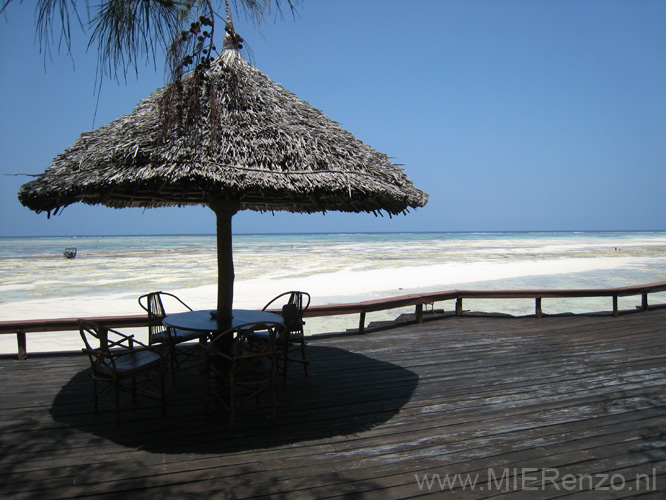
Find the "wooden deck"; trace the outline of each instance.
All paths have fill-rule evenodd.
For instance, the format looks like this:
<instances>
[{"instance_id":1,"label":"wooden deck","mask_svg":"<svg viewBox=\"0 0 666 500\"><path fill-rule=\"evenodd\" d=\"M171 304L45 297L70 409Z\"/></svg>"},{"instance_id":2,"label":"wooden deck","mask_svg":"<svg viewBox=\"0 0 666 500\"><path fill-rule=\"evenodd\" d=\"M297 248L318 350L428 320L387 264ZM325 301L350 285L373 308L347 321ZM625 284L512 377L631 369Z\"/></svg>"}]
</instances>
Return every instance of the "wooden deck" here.
<instances>
[{"instance_id":1,"label":"wooden deck","mask_svg":"<svg viewBox=\"0 0 666 500\"><path fill-rule=\"evenodd\" d=\"M362 335L314 339L310 344L311 376L305 379L300 367L293 367L288 387L279 391L278 417L271 420L269 411L243 413L236 428L229 429L221 412L204 415L198 370L178 373L177 385L169 388L171 398L167 416L162 419L158 406L148 402L123 412L121 425L115 425L112 412L92 413L86 358L77 355L35 356L26 361L0 358L0 498L52 499L77 497L186 499L191 498L347 498L392 499L422 496L466 498L666 498L666 309L659 309L616 317L581 316L533 318L454 317Z\"/></svg>"}]
</instances>

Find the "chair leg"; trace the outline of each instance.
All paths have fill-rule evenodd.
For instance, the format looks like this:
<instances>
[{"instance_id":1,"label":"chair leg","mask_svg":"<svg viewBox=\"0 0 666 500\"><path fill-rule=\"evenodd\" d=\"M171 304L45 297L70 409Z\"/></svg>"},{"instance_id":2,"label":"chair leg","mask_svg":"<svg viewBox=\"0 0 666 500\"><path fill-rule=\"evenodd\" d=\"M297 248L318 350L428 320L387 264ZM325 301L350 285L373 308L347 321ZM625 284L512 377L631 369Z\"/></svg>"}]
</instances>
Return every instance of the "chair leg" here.
<instances>
[{"instance_id":1,"label":"chair leg","mask_svg":"<svg viewBox=\"0 0 666 500\"><path fill-rule=\"evenodd\" d=\"M173 381L175 385L175 372L184 369L188 369L191 367L189 366L182 367L188 362L190 357L196 357L196 354L194 353L194 349L188 351L188 347L194 347L191 343L185 342L182 343L183 348L179 351L176 347L181 344L174 342L171 347L172 359L172 368L174 375ZM199 343L200 347L202 343L200 338Z\"/></svg>"},{"instance_id":2,"label":"chair leg","mask_svg":"<svg viewBox=\"0 0 666 500\"><path fill-rule=\"evenodd\" d=\"M135 403L136 403L137 399L136 385L136 377L132 377L132 402Z\"/></svg>"},{"instance_id":3,"label":"chair leg","mask_svg":"<svg viewBox=\"0 0 666 500\"><path fill-rule=\"evenodd\" d=\"M94 411L96 413L98 413L98 389L97 380L93 378L93 389L94 395L93 393Z\"/></svg>"},{"instance_id":4,"label":"chair leg","mask_svg":"<svg viewBox=\"0 0 666 500\"><path fill-rule=\"evenodd\" d=\"M303 362L305 376L307 377L308 375L308 365L309 363L306 358L305 349L305 345L303 342L300 349Z\"/></svg>"},{"instance_id":5,"label":"chair leg","mask_svg":"<svg viewBox=\"0 0 666 500\"><path fill-rule=\"evenodd\" d=\"M202 373L204 380L204 397L205 413L208 414L210 413L210 375L206 370Z\"/></svg>"},{"instance_id":6,"label":"chair leg","mask_svg":"<svg viewBox=\"0 0 666 500\"><path fill-rule=\"evenodd\" d=\"M175 386L176 382L175 374L176 368L176 361L175 356L176 358L175 344L171 342L170 341L169 350L169 355L171 368L172 378L172 382Z\"/></svg>"},{"instance_id":7,"label":"chair leg","mask_svg":"<svg viewBox=\"0 0 666 500\"><path fill-rule=\"evenodd\" d=\"M166 398L165 381L163 366L160 366L160 384L162 411L162 415L166 415L166 406L167 402Z\"/></svg>"},{"instance_id":8,"label":"chair leg","mask_svg":"<svg viewBox=\"0 0 666 500\"><path fill-rule=\"evenodd\" d=\"M276 395L276 375L274 367L271 377L270 381L271 401L271 405L272 409L271 411L272 417L276 417L276 408L277 404Z\"/></svg>"},{"instance_id":9,"label":"chair leg","mask_svg":"<svg viewBox=\"0 0 666 500\"><path fill-rule=\"evenodd\" d=\"M235 390L233 384L230 388L229 395L229 405L230 425L231 427L235 426Z\"/></svg>"},{"instance_id":10,"label":"chair leg","mask_svg":"<svg viewBox=\"0 0 666 500\"><path fill-rule=\"evenodd\" d=\"M284 350L283 361L283 387L286 387L287 383L287 374L289 362L288 351L288 346L285 346Z\"/></svg>"},{"instance_id":11,"label":"chair leg","mask_svg":"<svg viewBox=\"0 0 666 500\"><path fill-rule=\"evenodd\" d=\"M290 358L289 355L290 351L288 346L285 347L284 352L282 363L283 363L283 385L286 386L287 380L287 370L290 363L295 362L303 364L304 369L304 373L306 377L309 375L308 368L309 361L307 361L305 350L306 343L300 343L300 348L301 360L295 357L297 355L294 348L292 351L294 357Z\"/></svg>"},{"instance_id":12,"label":"chair leg","mask_svg":"<svg viewBox=\"0 0 666 500\"><path fill-rule=\"evenodd\" d=\"M120 423L120 397L118 384L117 381L114 385L115 395L115 413L116 423Z\"/></svg>"}]
</instances>

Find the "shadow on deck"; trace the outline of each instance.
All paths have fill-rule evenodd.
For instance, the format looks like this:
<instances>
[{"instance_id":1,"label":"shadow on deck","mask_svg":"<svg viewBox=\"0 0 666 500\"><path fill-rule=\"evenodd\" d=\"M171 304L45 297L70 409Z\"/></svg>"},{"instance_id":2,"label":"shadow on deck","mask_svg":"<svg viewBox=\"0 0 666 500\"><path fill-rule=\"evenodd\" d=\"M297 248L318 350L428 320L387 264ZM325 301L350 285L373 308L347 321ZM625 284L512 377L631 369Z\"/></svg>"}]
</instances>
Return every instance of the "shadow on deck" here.
<instances>
[{"instance_id":1,"label":"shadow on deck","mask_svg":"<svg viewBox=\"0 0 666 500\"><path fill-rule=\"evenodd\" d=\"M271 418L267 395L263 399L263 405L257 406L254 400L245 404L238 413L236 426L228 427L228 415L221 406L212 405L209 414L205 413L203 387L198 363L178 373L176 384L168 387L169 402L166 417L160 414L159 406L139 399L135 407L122 411L121 424L116 424L112 412L89 413L91 401L81 405L81 393L89 394L90 370L85 369L77 373L57 394L50 412L55 421L125 446L158 453L212 454L267 448L361 432L390 420L409 399L419 380L416 374L397 365L338 348L313 345L307 348L313 371L306 379L300 366L291 367L291 379L285 388L278 379L278 407L276 417ZM362 373L364 383L356 383L357 373Z\"/></svg>"}]
</instances>

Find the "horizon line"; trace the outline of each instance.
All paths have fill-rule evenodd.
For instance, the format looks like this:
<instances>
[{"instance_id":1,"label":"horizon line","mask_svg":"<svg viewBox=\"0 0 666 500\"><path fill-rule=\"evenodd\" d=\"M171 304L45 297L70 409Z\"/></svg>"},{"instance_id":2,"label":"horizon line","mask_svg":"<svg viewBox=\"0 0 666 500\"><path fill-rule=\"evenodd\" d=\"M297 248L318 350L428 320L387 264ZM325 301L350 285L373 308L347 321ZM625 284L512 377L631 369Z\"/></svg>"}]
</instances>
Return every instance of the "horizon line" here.
<instances>
[{"instance_id":1,"label":"horizon line","mask_svg":"<svg viewBox=\"0 0 666 500\"><path fill-rule=\"evenodd\" d=\"M624 230L616 229L556 230L541 229L539 230L463 230L419 231L337 231L330 232L322 231L288 232L243 232L233 233L233 236L296 236L319 235L380 235L419 234L548 234L577 233L657 233L666 232L666 229L628 229ZM23 238L92 238L97 237L102 238L125 237L180 237L187 236L214 237L217 233L156 233L152 234L82 234L60 235L0 235L0 239Z\"/></svg>"}]
</instances>

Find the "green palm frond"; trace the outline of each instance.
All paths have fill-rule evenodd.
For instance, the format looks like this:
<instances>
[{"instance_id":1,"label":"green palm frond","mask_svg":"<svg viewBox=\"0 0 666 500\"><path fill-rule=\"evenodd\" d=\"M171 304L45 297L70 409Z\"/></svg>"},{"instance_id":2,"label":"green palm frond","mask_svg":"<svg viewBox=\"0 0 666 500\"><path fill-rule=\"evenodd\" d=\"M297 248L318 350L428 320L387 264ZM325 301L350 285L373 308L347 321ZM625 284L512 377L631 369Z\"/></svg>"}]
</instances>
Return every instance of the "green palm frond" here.
<instances>
[{"instance_id":1,"label":"green palm frond","mask_svg":"<svg viewBox=\"0 0 666 500\"><path fill-rule=\"evenodd\" d=\"M69 54L71 50L73 24L78 24L85 33L90 32L89 47L96 46L98 54L98 69L101 75L117 79L119 75L126 76L131 69L138 73L139 62L155 62L163 55L174 78L178 78L182 73L183 58L193 54L194 59L209 55L214 42L211 34L203 45L198 35L187 40L183 39L182 33L191 31L193 23L199 22L202 16L213 23L209 31L212 35L216 19L224 19L223 13L226 2L209 0L102 0L96 2L69 0L38 0L35 11L37 36L42 50L49 54L52 44L57 40L58 50L65 49ZM274 7L281 14L283 4L287 4L293 13L299 0L231 0L233 6L258 23L263 22ZM0 9L0 14L5 13L15 0L4 0Z\"/></svg>"}]
</instances>

